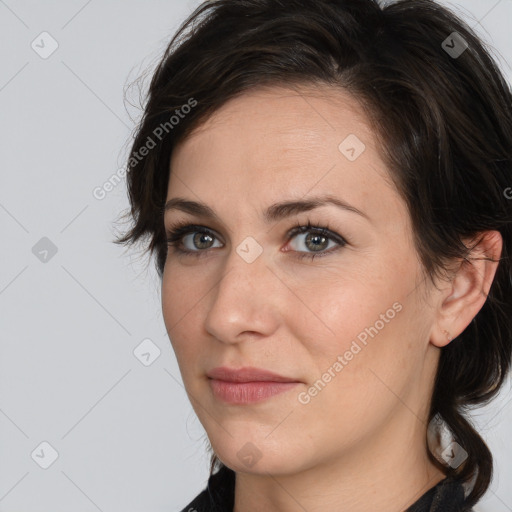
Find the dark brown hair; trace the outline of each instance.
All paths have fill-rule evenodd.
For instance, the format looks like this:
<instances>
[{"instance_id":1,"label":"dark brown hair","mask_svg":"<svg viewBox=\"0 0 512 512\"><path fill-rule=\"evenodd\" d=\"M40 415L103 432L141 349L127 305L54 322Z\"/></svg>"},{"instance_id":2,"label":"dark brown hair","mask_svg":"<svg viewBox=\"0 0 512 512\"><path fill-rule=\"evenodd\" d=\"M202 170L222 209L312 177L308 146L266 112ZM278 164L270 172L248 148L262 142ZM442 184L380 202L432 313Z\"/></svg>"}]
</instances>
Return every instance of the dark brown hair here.
<instances>
[{"instance_id":1,"label":"dark brown hair","mask_svg":"<svg viewBox=\"0 0 512 512\"><path fill-rule=\"evenodd\" d=\"M493 470L493 458L486 444L465 416L471 406L485 404L497 394L510 368L512 344L512 282L510 260L512 245L512 201L506 191L512 184L512 93L487 48L467 25L452 12L430 0L406 0L381 5L377 0L214 0L202 4L185 21L167 47L151 79L147 99L128 159L127 180L133 226L115 243L130 244L146 239L145 250L156 255L157 270L161 279L167 253L163 216L173 148L227 101L251 89L267 85L322 85L345 89L363 106L380 142L381 151L397 189L406 202L412 220L416 247L427 276L431 279L446 272L450 261L469 260L471 248L462 242L471 237L477 245L481 232L494 229L502 234L504 249L486 302L467 328L442 350L433 393L429 419L440 413L458 443L469 453L465 462L456 469L444 466L429 452L430 459L448 475L473 485L465 505L473 506L488 490ZM223 466L214 454L210 469ZM449 50L453 48L463 51L459 55ZM141 147L151 148L141 156Z\"/></svg>"}]
</instances>

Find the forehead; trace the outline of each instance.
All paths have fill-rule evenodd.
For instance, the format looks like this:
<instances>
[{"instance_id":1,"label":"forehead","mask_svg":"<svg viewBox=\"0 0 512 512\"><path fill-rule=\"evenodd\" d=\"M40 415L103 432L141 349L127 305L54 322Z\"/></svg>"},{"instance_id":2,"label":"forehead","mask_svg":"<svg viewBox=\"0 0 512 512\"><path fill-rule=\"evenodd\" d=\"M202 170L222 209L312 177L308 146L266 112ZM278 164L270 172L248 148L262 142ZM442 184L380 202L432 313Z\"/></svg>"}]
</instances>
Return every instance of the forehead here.
<instances>
[{"instance_id":1,"label":"forehead","mask_svg":"<svg viewBox=\"0 0 512 512\"><path fill-rule=\"evenodd\" d=\"M380 204L387 199L395 200L396 192L389 179L388 172L379 154L376 136L359 103L347 92L338 88L320 87L295 88L273 87L250 91L227 102L198 127L175 148L171 159L168 197L186 196L212 205L242 199L261 209L261 205L288 198L302 198L310 192L315 194L328 193L341 196L362 209L374 202L376 194L380 196Z\"/></svg>"},{"instance_id":2,"label":"forehead","mask_svg":"<svg viewBox=\"0 0 512 512\"><path fill-rule=\"evenodd\" d=\"M224 138L226 143L232 143L233 152L243 143L243 149L246 154L258 144L263 144L268 150L273 146L288 152L288 158L299 157L301 153L325 152L333 149L338 150L338 145L350 132L365 140L366 144L373 146L375 136L363 111L356 99L343 89L325 86L297 86L293 88L267 86L252 90L230 100L223 105L198 127L176 148L173 156L176 157L181 146L199 146L206 143L217 142Z\"/></svg>"}]
</instances>

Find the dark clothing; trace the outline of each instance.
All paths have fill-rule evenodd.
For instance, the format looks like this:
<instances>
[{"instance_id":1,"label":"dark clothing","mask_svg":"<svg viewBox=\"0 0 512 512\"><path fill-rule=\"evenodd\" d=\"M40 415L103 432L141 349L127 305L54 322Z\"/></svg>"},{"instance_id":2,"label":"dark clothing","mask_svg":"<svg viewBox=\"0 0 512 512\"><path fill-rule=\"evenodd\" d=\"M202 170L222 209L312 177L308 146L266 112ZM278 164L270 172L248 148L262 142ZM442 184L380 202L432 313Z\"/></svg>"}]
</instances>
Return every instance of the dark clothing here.
<instances>
[{"instance_id":1,"label":"dark clothing","mask_svg":"<svg viewBox=\"0 0 512 512\"><path fill-rule=\"evenodd\" d=\"M234 502L235 472L226 467L222 467L218 472L209 477L207 487L190 503L180 512L233 512ZM464 509L464 489L458 481L445 478L429 490L404 512L474 512L473 509Z\"/></svg>"}]
</instances>

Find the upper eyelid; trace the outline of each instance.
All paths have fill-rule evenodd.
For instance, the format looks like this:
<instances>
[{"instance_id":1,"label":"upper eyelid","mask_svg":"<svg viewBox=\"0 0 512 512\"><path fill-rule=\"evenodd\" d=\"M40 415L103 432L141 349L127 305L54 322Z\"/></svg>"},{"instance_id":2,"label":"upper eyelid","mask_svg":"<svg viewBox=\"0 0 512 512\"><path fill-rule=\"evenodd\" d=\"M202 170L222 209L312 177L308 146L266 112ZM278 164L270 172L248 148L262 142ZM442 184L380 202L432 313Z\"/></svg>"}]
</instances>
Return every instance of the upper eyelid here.
<instances>
[{"instance_id":1,"label":"upper eyelid","mask_svg":"<svg viewBox=\"0 0 512 512\"><path fill-rule=\"evenodd\" d=\"M220 236L216 230L202 225L196 224L182 223L178 223L164 228L167 236L176 234L176 233L181 231L181 238L191 233L196 232L210 232L214 234L218 238L222 240L222 236Z\"/></svg>"},{"instance_id":2,"label":"upper eyelid","mask_svg":"<svg viewBox=\"0 0 512 512\"><path fill-rule=\"evenodd\" d=\"M204 231L211 232L219 236L218 237L222 239L217 230L204 225L189 223L182 222L177 222L168 226L164 226L164 230L170 234L182 230L184 235L188 232L199 231ZM309 226L307 221L299 226L305 229L318 231L325 230L330 232L334 235L336 235L336 232L326 226L321 226L313 225ZM295 232L300 235L299 227L296 223L294 226L288 229L286 233L289 234Z\"/></svg>"},{"instance_id":3,"label":"upper eyelid","mask_svg":"<svg viewBox=\"0 0 512 512\"><path fill-rule=\"evenodd\" d=\"M339 245L347 245L349 242L346 237L339 234L328 227L319 224L318 227L308 220L306 222L299 225L295 225L287 230L286 235L288 241L298 235L310 232L319 232L326 231L325 236L327 237ZM165 228L167 236L174 235L180 231L177 235L178 237L176 241L182 240L186 236L195 232L204 232L211 233L219 240L223 243L225 243L221 235L220 237L216 230L203 225L195 224L184 222L176 222L175 224Z\"/></svg>"}]
</instances>

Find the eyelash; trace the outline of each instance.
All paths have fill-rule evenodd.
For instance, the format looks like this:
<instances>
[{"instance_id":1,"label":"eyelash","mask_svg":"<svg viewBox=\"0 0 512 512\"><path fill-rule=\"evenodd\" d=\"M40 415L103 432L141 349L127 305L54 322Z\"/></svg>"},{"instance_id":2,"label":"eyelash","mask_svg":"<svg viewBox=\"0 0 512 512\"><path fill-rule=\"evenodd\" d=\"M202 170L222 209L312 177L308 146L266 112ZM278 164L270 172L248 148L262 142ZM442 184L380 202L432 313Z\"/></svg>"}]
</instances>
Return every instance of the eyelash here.
<instances>
[{"instance_id":1,"label":"eyelash","mask_svg":"<svg viewBox=\"0 0 512 512\"><path fill-rule=\"evenodd\" d=\"M167 242L167 246L172 247L175 252L182 255L197 257L202 257L208 254L209 249L192 251L182 248L182 238L186 235L193 233L202 233L217 238L213 231L203 226L195 225L184 222L180 222L173 225L170 230L166 230ZM332 241L336 242L339 245L324 252L311 253L298 251L293 251L299 253L296 257L300 260L308 257L311 261L316 257L321 257L326 256L336 251L345 246L348 242L342 237L336 233L330 230L328 226L322 226L312 223L308 220L306 225L298 224L288 231L288 239L287 243L296 235L311 231Z\"/></svg>"}]
</instances>

